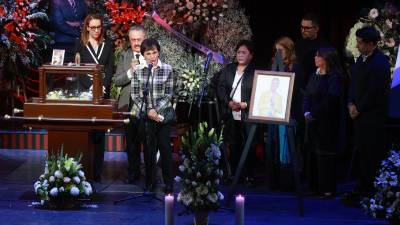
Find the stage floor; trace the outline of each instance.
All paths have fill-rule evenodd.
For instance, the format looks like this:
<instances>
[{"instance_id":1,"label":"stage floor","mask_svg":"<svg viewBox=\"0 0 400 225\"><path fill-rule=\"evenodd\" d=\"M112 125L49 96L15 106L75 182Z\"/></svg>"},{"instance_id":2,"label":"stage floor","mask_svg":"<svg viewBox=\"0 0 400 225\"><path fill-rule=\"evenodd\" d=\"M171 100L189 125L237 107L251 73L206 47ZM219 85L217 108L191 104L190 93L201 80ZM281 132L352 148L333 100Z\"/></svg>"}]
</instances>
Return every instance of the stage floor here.
<instances>
[{"instance_id":1,"label":"stage floor","mask_svg":"<svg viewBox=\"0 0 400 225\"><path fill-rule=\"evenodd\" d=\"M85 208L61 211L53 210L44 210L36 207L31 204L37 201L33 189L33 184L43 171L44 159L48 151L14 150L0 149L0 224L13 224L17 225L38 224L55 224L59 225L70 224L117 224L158 225L164 224L164 203L145 197L120 203L115 206L114 201L131 196L141 191L142 181L135 185L127 185L122 182L126 175L126 154L119 152L106 153L104 170L102 183L95 184L98 194L94 202L89 202ZM387 224L387 222L371 218L359 208L351 208L340 203L339 197L331 200L323 200L310 197L305 198L305 216L302 218L298 216L297 199L292 193L275 192L269 192L264 184L254 188L239 186L239 191L246 196L245 215L245 225L252 225L322 225L374 225ZM234 225L235 213L225 210L210 213L210 225ZM178 216L184 209L181 205L175 202L175 225L186 225L193 224L193 214ZM341 185L338 189L344 189L346 185ZM176 194L180 187L175 187ZM223 187L225 195L227 187ZM162 193L158 197L163 198Z\"/></svg>"}]
</instances>

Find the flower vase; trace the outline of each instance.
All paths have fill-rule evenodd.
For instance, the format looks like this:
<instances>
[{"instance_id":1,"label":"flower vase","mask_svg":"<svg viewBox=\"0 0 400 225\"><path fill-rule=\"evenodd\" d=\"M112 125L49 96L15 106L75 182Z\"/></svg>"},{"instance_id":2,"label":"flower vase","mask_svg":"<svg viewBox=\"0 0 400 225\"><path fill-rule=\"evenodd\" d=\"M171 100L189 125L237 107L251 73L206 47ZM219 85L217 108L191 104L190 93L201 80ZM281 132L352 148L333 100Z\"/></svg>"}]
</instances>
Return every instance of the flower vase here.
<instances>
[{"instance_id":1,"label":"flower vase","mask_svg":"<svg viewBox=\"0 0 400 225\"><path fill-rule=\"evenodd\" d=\"M194 225L208 225L208 211L199 211L194 213Z\"/></svg>"}]
</instances>

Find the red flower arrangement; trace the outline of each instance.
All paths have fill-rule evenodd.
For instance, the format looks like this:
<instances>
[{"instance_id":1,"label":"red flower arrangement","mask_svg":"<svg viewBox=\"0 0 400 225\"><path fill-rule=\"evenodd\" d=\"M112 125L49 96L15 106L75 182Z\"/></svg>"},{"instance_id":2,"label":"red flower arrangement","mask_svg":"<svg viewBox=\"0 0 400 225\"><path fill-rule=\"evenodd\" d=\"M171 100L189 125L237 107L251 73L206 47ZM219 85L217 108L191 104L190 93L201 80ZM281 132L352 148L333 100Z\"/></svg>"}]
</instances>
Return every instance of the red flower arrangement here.
<instances>
[{"instance_id":1,"label":"red flower arrangement","mask_svg":"<svg viewBox=\"0 0 400 225\"><path fill-rule=\"evenodd\" d=\"M128 31L133 24L141 24L144 16L145 16L145 9L140 5L134 3L130 3L123 1L120 3L116 2L113 0L107 0L105 4L107 10L111 20L110 36L115 42L116 47L120 49L124 47L125 41L125 37Z\"/></svg>"}]
</instances>

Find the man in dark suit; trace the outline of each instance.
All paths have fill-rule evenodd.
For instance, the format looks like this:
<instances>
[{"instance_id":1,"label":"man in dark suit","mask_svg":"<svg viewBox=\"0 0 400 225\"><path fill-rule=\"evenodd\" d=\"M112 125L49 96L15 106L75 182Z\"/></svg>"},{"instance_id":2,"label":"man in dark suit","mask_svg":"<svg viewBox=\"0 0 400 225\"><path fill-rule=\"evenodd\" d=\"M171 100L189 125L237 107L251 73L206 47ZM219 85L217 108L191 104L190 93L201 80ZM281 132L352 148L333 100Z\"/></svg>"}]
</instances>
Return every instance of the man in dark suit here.
<instances>
[{"instance_id":1,"label":"man in dark suit","mask_svg":"<svg viewBox=\"0 0 400 225\"><path fill-rule=\"evenodd\" d=\"M79 39L81 31L82 23L87 14L87 8L86 4L84 0L53 0L51 3L51 21L53 26L54 32L54 40L55 42L54 49L65 49L65 62L72 62L74 59L74 47L76 39Z\"/></svg>"},{"instance_id":2,"label":"man in dark suit","mask_svg":"<svg viewBox=\"0 0 400 225\"><path fill-rule=\"evenodd\" d=\"M315 73L316 69L317 69L314 62L314 58L317 51L320 47L325 47L329 45L319 36L320 24L318 16L312 13L306 13L302 18L300 27L301 33L302 38L296 41L295 45L296 59L298 63L302 66L304 72L304 76L300 77L296 76L297 81L300 85L301 89L304 90L308 82L308 79L311 74Z\"/></svg>"},{"instance_id":3,"label":"man in dark suit","mask_svg":"<svg viewBox=\"0 0 400 225\"><path fill-rule=\"evenodd\" d=\"M140 48L141 44L146 37L146 33L144 27L138 25L130 28L128 35L130 44L129 48L122 52L119 58L116 71L113 78L114 83L117 87L121 87L120 95L118 99L118 111L130 111L132 103L131 100L131 92L132 88L131 84L131 80L137 65L143 64L146 65L146 61L140 52ZM140 176L140 142L138 130L139 121L131 117L131 121L127 126L125 130L126 140L126 149L128 157L128 178L126 183L134 183Z\"/></svg>"},{"instance_id":4,"label":"man in dark suit","mask_svg":"<svg viewBox=\"0 0 400 225\"><path fill-rule=\"evenodd\" d=\"M351 69L351 79L348 103L348 108L350 115L354 122L355 146L358 152L359 173L357 190L357 195L369 197L374 193L373 182L378 170L380 161L382 160L385 152L384 131L384 127L388 106L388 98L390 90L390 64L387 57L377 48L377 44L380 39L380 34L374 27L365 27L360 29L356 32L357 42L357 48L361 54Z\"/></svg>"}]
</instances>

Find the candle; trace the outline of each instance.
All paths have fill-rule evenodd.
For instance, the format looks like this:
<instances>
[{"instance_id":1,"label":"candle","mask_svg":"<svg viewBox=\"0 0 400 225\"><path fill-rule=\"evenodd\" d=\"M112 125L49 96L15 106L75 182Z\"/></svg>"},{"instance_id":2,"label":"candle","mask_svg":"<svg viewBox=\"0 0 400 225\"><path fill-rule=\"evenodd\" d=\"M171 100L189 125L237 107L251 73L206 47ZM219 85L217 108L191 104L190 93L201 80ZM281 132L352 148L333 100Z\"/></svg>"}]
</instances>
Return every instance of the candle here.
<instances>
[{"instance_id":1,"label":"candle","mask_svg":"<svg viewBox=\"0 0 400 225\"><path fill-rule=\"evenodd\" d=\"M236 219L236 225L244 225L244 207L245 199L242 195L238 195L237 197L236 195L236 209L235 213Z\"/></svg>"},{"instance_id":2,"label":"candle","mask_svg":"<svg viewBox=\"0 0 400 225\"><path fill-rule=\"evenodd\" d=\"M170 194L169 194L165 196L165 225L173 225L174 223L173 211L174 201L174 196L173 196Z\"/></svg>"}]
</instances>

